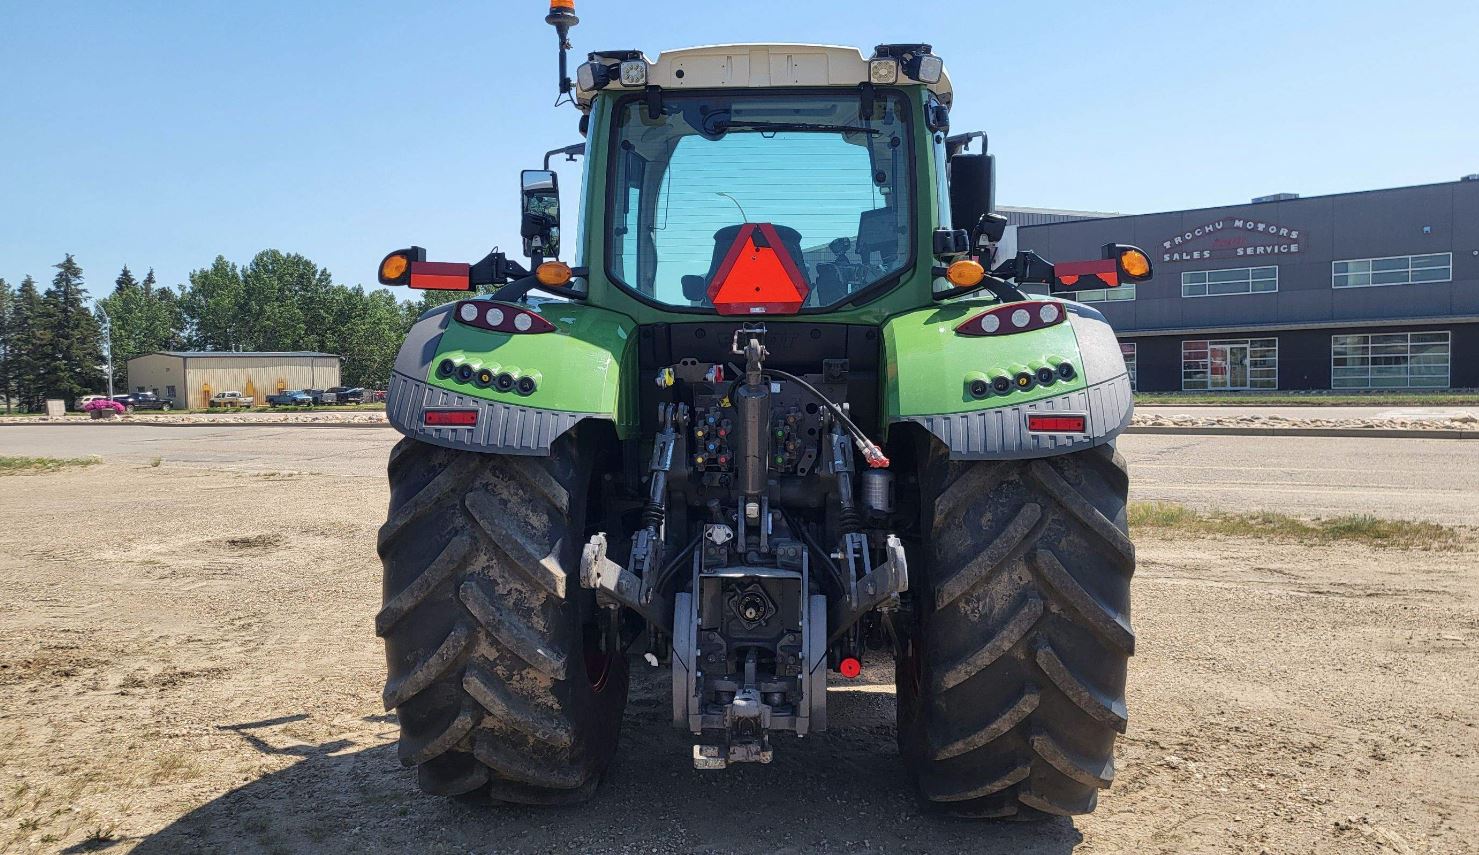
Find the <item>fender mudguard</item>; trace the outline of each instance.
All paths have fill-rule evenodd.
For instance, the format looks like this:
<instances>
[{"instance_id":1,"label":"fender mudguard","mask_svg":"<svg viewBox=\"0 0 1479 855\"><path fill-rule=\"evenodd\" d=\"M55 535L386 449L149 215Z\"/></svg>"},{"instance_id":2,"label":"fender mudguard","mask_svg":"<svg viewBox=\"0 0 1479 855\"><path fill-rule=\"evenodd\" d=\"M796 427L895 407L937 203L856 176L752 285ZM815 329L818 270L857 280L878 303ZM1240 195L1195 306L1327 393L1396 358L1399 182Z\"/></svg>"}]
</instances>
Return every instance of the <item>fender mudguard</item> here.
<instances>
[{"instance_id":1,"label":"fender mudguard","mask_svg":"<svg viewBox=\"0 0 1479 855\"><path fill-rule=\"evenodd\" d=\"M459 303L449 303L423 314L411 329L398 354L387 393L387 418L405 436L445 447L489 453L546 456L555 440L580 422L593 419L611 422L619 438L626 438L637 430L631 404L635 399L635 323L625 315L573 302L532 300L517 306L537 313L555 327L555 332L534 334L501 333L461 323L453 313ZM426 411L441 409L476 410L476 422L469 426L430 426L425 423ZM477 377L507 374L516 387L501 392L496 384L483 384ZM522 395L516 381L532 378L533 390ZM469 378L456 369L465 365L472 369ZM445 362L454 367L450 373L439 369Z\"/></svg>"},{"instance_id":2,"label":"fender mudguard","mask_svg":"<svg viewBox=\"0 0 1479 855\"><path fill-rule=\"evenodd\" d=\"M943 442L953 460L1019 459L1057 455L1109 442L1130 424L1134 407L1129 376L1114 332L1100 312L1081 304L1063 301L1066 320L1037 330L993 336L965 336L954 332L954 327L998 303L967 300L909 312L891 318L882 328L886 371L883 390L886 424L917 423ZM1009 392L992 391L983 398L971 394L972 379L991 379L1062 362L1073 365L1073 377L1055 376L1053 383L1020 388L1014 381ZM1086 416L1085 432L1080 433L1029 432L1027 417L1034 412Z\"/></svg>"}]
</instances>

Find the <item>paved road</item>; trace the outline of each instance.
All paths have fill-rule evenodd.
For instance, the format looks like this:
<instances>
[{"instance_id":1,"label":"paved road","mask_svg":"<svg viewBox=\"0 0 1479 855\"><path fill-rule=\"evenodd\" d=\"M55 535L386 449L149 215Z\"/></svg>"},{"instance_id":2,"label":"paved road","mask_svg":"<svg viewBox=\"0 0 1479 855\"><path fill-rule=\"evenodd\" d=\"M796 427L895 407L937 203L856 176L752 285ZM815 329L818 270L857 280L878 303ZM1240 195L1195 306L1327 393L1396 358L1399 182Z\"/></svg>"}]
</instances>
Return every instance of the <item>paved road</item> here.
<instances>
[{"instance_id":1,"label":"paved road","mask_svg":"<svg viewBox=\"0 0 1479 855\"><path fill-rule=\"evenodd\" d=\"M1295 419L1373 419L1442 420L1464 416L1479 418L1479 406L1456 406L1446 407L1424 406L1395 407L1373 406L1260 406L1256 405L1224 406L1168 405L1138 406L1134 409L1138 415L1155 416L1186 415L1208 418L1233 418L1241 416L1277 416Z\"/></svg>"},{"instance_id":2,"label":"paved road","mask_svg":"<svg viewBox=\"0 0 1479 855\"><path fill-rule=\"evenodd\" d=\"M1410 439L1128 435L1119 444L1131 465L1134 499L1172 501L1202 508L1270 510L1311 517L1358 513L1479 526L1479 441ZM388 428L173 428L130 425L72 427L0 426L0 455L71 456L101 454L106 460L147 465L157 456L166 465L258 472L289 471L381 478L389 449L399 436Z\"/></svg>"}]
</instances>

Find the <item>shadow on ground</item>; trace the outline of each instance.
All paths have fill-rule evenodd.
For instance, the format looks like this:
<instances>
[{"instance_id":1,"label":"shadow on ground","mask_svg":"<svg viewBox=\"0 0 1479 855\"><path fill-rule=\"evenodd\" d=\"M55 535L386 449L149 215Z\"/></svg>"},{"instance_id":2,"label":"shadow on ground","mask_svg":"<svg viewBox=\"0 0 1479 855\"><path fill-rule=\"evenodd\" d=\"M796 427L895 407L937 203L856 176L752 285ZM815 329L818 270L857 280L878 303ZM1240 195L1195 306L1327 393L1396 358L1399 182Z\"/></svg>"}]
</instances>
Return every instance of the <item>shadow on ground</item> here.
<instances>
[{"instance_id":1,"label":"shadow on ground","mask_svg":"<svg viewBox=\"0 0 1479 855\"><path fill-rule=\"evenodd\" d=\"M282 853L657 852L956 852L1051 855L1071 852L1082 838L1068 819L1034 824L957 822L921 814L909 792L894 743L892 693L864 686L852 691L833 691L829 703L832 731L823 737L779 740L774 764L700 773L691 768L689 739L669 725L668 673L649 671L635 678L616 763L593 801L581 807L536 809L434 798L416 791L413 773L400 767L393 744L358 750L331 743L324 751L303 751L299 762L215 799L139 843L138 855L177 855L181 853Z\"/></svg>"}]
</instances>

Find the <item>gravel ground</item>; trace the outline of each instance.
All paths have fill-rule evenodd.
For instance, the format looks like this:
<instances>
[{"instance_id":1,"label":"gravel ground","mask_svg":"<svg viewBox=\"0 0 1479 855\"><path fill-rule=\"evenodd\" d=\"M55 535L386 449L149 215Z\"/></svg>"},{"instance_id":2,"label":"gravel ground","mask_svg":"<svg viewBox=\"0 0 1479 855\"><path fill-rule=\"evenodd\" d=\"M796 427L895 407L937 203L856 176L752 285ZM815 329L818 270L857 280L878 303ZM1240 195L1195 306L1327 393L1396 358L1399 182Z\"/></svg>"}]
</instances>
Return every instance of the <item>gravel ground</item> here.
<instances>
[{"instance_id":1,"label":"gravel ground","mask_svg":"<svg viewBox=\"0 0 1479 855\"><path fill-rule=\"evenodd\" d=\"M781 739L774 765L698 774L689 767L686 737L669 726L667 672L639 665L616 765L593 804L565 811L494 807L423 796L394 757L395 722L378 705L383 655L371 628L380 593L373 537L387 500L379 478L223 471L186 465L109 462L88 470L0 480L0 771L0 850L19 852L253 853L258 852L601 852L1372 853L1479 853L1479 714L1479 544L1457 553L1387 552L1229 540L1141 540L1135 607L1140 646L1130 674L1131 726L1118 754L1119 776L1092 816L1028 826L949 823L919 814L905 787L894 743L891 668L875 660L857 682L835 681L831 689L832 733L807 740Z\"/></svg>"}]
</instances>

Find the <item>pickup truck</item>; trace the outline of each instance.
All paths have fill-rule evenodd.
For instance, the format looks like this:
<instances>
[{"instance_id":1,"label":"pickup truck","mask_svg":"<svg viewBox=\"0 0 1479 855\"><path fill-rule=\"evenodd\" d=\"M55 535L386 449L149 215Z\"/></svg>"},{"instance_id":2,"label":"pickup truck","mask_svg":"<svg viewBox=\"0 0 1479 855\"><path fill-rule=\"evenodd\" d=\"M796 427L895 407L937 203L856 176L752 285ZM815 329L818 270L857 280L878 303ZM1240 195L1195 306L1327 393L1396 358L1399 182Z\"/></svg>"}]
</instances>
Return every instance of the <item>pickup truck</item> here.
<instances>
[{"instance_id":1,"label":"pickup truck","mask_svg":"<svg viewBox=\"0 0 1479 855\"><path fill-rule=\"evenodd\" d=\"M365 389L358 387L345 387L340 386L328 388L323 395L322 399L324 404L340 405L355 404L361 404L365 402L366 394Z\"/></svg>"},{"instance_id":2,"label":"pickup truck","mask_svg":"<svg viewBox=\"0 0 1479 855\"><path fill-rule=\"evenodd\" d=\"M241 392L232 390L215 393L210 400L209 406L213 408L243 408L253 406L254 397L243 396Z\"/></svg>"},{"instance_id":3,"label":"pickup truck","mask_svg":"<svg viewBox=\"0 0 1479 855\"><path fill-rule=\"evenodd\" d=\"M162 399L152 393L135 393L131 394L114 396L113 400L123 404L128 412L139 410L151 410L168 411L172 409L172 402L168 399Z\"/></svg>"},{"instance_id":4,"label":"pickup truck","mask_svg":"<svg viewBox=\"0 0 1479 855\"><path fill-rule=\"evenodd\" d=\"M289 390L266 396L264 400L270 407L287 406L310 406L314 403L311 395L303 390Z\"/></svg>"}]
</instances>

